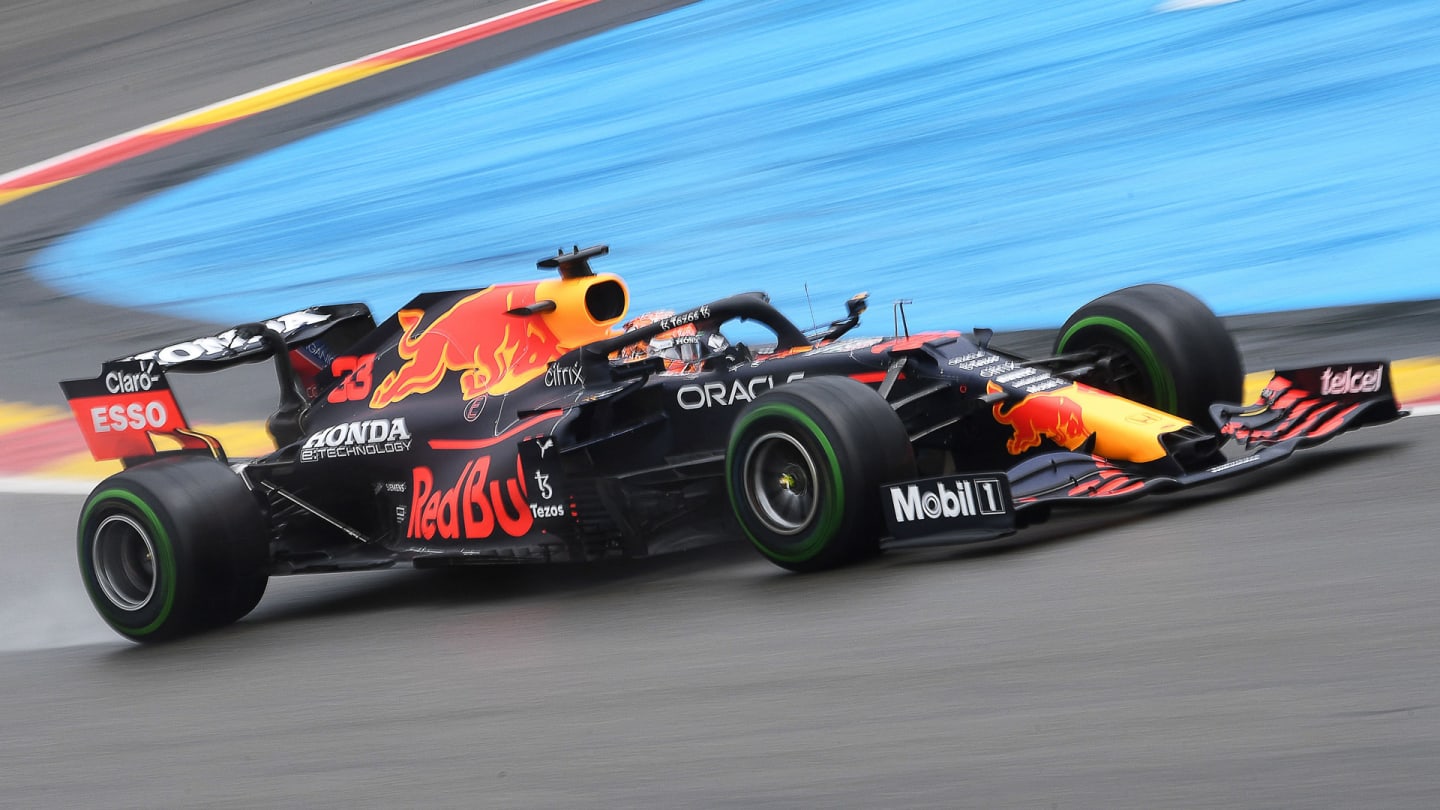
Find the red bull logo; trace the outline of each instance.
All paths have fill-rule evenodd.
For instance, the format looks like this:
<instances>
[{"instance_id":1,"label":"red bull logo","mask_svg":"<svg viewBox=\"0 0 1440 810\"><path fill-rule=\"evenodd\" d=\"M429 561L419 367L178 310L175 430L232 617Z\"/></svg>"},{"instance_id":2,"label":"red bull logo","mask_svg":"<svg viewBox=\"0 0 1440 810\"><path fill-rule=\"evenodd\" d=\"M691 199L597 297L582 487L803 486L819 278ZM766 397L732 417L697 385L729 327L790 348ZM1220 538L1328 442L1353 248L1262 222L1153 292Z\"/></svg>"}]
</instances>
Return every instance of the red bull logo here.
<instances>
[{"instance_id":1,"label":"red bull logo","mask_svg":"<svg viewBox=\"0 0 1440 810\"><path fill-rule=\"evenodd\" d=\"M522 538L534 524L534 516L527 500L525 475L517 456L514 478L490 478L491 458L482 456L467 463L450 486L437 481L431 468L421 466L413 469L412 495L406 536L418 540L483 540L499 534Z\"/></svg>"},{"instance_id":2,"label":"red bull logo","mask_svg":"<svg viewBox=\"0 0 1440 810\"><path fill-rule=\"evenodd\" d=\"M1068 449L1077 449L1092 433L1085 426L1080 405L1074 400L1062 394L1043 392L1031 394L1009 408L998 402L991 407L995 421L1013 428L1014 433L1006 446L1009 454L1016 455L1040 446L1043 436ZM1001 392L1002 388L994 382L988 382L987 393Z\"/></svg>"},{"instance_id":3,"label":"red bull logo","mask_svg":"<svg viewBox=\"0 0 1440 810\"><path fill-rule=\"evenodd\" d=\"M376 385L369 407L381 408L412 395L432 392L450 371L460 372L461 399L470 401L484 394L505 394L543 373L547 365L568 350L542 317L506 315L508 311L536 303L536 284L496 285L464 297L420 330L424 310L402 310L396 315L404 331L396 347L403 364L389 373Z\"/></svg>"}]
</instances>

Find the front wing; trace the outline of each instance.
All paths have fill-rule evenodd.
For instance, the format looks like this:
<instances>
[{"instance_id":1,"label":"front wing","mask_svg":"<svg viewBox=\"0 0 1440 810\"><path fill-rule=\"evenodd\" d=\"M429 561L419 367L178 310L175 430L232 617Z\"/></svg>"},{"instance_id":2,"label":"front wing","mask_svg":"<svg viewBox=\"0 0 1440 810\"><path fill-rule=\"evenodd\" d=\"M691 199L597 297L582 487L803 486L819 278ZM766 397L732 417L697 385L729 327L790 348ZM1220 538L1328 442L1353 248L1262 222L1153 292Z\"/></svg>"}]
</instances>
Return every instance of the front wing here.
<instances>
[{"instance_id":1,"label":"front wing","mask_svg":"<svg viewBox=\"0 0 1440 810\"><path fill-rule=\"evenodd\" d=\"M1001 473L946 476L886 486L881 497L891 535L881 540L881 548L932 546L992 539L1008 535L1026 522L1025 512L1057 505L1117 503L1150 494L1208 483L1263 468L1287 458L1298 449L1310 447L1360 427L1388 422L1403 417L1391 387L1389 362L1335 364L1277 371L1251 406L1216 404L1210 409L1221 441L1219 458L1208 467L1176 474L1153 474L1143 465L1122 464L1092 453L1060 451L1032 457ZM939 499L949 492L962 493L993 479L1003 479L1005 498L1002 509L945 509ZM929 497L929 511L916 512L918 492Z\"/></svg>"}]
</instances>

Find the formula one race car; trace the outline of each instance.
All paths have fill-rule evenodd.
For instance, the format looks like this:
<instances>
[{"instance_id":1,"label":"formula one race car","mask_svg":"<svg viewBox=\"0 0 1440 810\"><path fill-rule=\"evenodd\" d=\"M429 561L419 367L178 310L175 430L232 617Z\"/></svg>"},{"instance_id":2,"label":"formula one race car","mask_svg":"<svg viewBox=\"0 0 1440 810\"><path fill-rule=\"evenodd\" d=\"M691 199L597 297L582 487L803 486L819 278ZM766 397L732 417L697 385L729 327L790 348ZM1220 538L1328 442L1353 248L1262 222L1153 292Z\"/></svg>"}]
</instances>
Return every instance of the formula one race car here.
<instances>
[{"instance_id":1,"label":"formula one race car","mask_svg":"<svg viewBox=\"0 0 1440 810\"><path fill-rule=\"evenodd\" d=\"M794 326L759 293L737 295L678 313L653 313L625 322L629 291L619 277L593 273L588 262L608 249L600 245L543 259L560 277L421 295L377 327L363 304L317 307L106 363L98 377L61 383L95 458L123 460L126 469L102 482L86 500L79 522L79 560L85 584L104 620L129 639L156 640L234 622L256 606L271 575L390 566L594 560L615 555L642 557L743 535L771 562L801 572L837 566L888 549L996 538L1046 518L1053 506L1115 502L1240 474L1352 429L1401 417L1383 360L1279 371L1253 406L1241 407L1242 362L1224 325L1199 300L1173 287L1146 284L1106 295L1080 308L1060 329L1052 356L1027 359L993 348L990 331L907 333L901 308L891 337L849 338L866 305L863 293L849 300L845 317L808 332ZM190 429L167 382L167 373L207 371L268 358L275 362L281 401L266 425L278 449L258 459L229 459L217 440ZM752 346L728 340L721 330L737 319L755 322L771 338Z\"/></svg>"}]
</instances>

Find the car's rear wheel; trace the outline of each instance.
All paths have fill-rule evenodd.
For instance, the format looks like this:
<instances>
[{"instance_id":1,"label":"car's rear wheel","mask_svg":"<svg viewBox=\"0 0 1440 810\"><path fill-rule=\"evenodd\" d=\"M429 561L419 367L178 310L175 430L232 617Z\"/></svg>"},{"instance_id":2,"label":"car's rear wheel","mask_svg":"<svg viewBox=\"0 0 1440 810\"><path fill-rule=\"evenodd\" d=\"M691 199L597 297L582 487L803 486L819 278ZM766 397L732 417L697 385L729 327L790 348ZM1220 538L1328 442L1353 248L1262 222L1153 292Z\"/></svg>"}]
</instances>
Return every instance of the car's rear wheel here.
<instances>
[{"instance_id":1,"label":"car's rear wheel","mask_svg":"<svg viewBox=\"0 0 1440 810\"><path fill-rule=\"evenodd\" d=\"M796 571L812 571L835 567L876 553L884 522L880 507L881 484L915 477L915 465L912 448L902 422L890 406L870 387L843 376L803 379L768 391L744 408L734 425L728 447L726 477L733 510L744 531L761 554L779 566Z\"/></svg>"},{"instance_id":2,"label":"car's rear wheel","mask_svg":"<svg viewBox=\"0 0 1440 810\"><path fill-rule=\"evenodd\" d=\"M164 640L234 622L250 612L262 597L268 579L269 547L265 521L259 504L239 477L221 462L209 458L177 457L159 460L110 476L91 493L82 511L78 535L79 566L87 590L100 616L119 633L138 642Z\"/></svg>"},{"instance_id":3,"label":"car's rear wheel","mask_svg":"<svg viewBox=\"0 0 1440 810\"><path fill-rule=\"evenodd\" d=\"M1209 427L1209 406L1215 402L1240 402L1243 389L1243 370L1239 351L1224 324L1203 302L1183 290L1166 285L1148 284L1126 288L1095 299L1077 310L1062 326L1055 344L1056 354L1086 352L1094 356L1094 369L1079 381Z\"/></svg>"}]
</instances>

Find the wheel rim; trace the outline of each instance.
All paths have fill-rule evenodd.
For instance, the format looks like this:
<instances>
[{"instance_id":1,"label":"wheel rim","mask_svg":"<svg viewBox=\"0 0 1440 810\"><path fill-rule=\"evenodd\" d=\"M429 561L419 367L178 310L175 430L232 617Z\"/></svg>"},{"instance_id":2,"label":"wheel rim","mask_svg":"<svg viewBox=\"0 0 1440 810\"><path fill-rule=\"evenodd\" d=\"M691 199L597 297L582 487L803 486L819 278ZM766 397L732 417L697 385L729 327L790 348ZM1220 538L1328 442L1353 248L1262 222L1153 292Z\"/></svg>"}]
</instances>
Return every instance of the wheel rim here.
<instances>
[{"instance_id":1,"label":"wheel rim","mask_svg":"<svg viewBox=\"0 0 1440 810\"><path fill-rule=\"evenodd\" d=\"M1096 353L1097 358L1103 365L1103 370L1098 369L1082 378L1083 382L1135 401L1150 402L1157 400L1158 396L1154 382L1150 380L1144 367L1126 347L1097 342L1090 345L1089 349Z\"/></svg>"},{"instance_id":2,"label":"wheel rim","mask_svg":"<svg viewBox=\"0 0 1440 810\"><path fill-rule=\"evenodd\" d=\"M1171 413L1179 407L1173 378L1142 336L1126 323L1109 317L1091 316L1071 326L1058 341L1057 348L1061 352L1085 349L1095 353L1097 361L1108 361L1109 369L1103 373L1094 372L1079 380Z\"/></svg>"},{"instance_id":3,"label":"wheel rim","mask_svg":"<svg viewBox=\"0 0 1440 810\"><path fill-rule=\"evenodd\" d=\"M157 582L155 571L155 548L149 534L137 521L126 515L116 514L104 518L96 529L92 553L92 561L97 584L108 600L119 609L130 612L139 610L146 606L154 595Z\"/></svg>"},{"instance_id":4,"label":"wheel rim","mask_svg":"<svg viewBox=\"0 0 1440 810\"><path fill-rule=\"evenodd\" d=\"M752 445L745 462L745 494L753 512L769 531L782 535L797 535L812 524L819 507L816 466L808 450L795 438L785 433L773 432L759 437Z\"/></svg>"}]
</instances>

